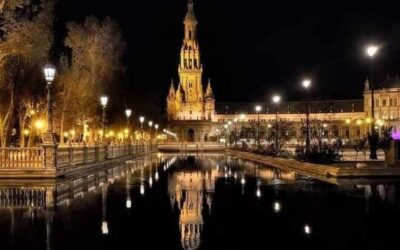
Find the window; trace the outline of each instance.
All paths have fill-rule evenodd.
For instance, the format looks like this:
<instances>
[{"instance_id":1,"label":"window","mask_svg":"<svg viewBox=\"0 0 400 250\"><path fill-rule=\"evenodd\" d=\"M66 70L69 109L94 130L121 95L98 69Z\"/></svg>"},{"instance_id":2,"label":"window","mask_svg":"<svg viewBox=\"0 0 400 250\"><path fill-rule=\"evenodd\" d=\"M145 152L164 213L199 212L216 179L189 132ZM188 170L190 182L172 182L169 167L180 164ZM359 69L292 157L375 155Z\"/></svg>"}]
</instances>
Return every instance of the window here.
<instances>
[{"instance_id":1,"label":"window","mask_svg":"<svg viewBox=\"0 0 400 250\"><path fill-rule=\"evenodd\" d=\"M387 102L387 100L385 99L383 100L382 101L382 106L385 107Z\"/></svg>"},{"instance_id":2,"label":"window","mask_svg":"<svg viewBox=\"0 0 400 250\"><path fill-rule=\"evenodd\" d=\"M192 32L193 31L189 30L189 39L193 38L192 37Z\"/></svg>"},{"instance_id":3,"label":"window","mask_svg":"<svg viewBox=\"0 0 400 250\"><path fill-rule=\"evenodd\" d=\"M391 97L389 101L389 106L393 106L393 99Z\"/></svg>"},{"instance_id":4,"label":"window","mask_svg":"<svg viewBox=\"0 0 400 250\"><path fill-rule=\"evenodd\" d=\"M375 102L375 106L378 107L379 107L379 99L376 99Z\"/></svg>"},{"instance_id":5,"label":"window","mask_svg":"<svg viewBox=\"0 0 400 250\"><path fill-rule=\"evenodd\" d=\"M397 98L394 98L394 106L397 106Z\"/></svg>"}]
</instances>

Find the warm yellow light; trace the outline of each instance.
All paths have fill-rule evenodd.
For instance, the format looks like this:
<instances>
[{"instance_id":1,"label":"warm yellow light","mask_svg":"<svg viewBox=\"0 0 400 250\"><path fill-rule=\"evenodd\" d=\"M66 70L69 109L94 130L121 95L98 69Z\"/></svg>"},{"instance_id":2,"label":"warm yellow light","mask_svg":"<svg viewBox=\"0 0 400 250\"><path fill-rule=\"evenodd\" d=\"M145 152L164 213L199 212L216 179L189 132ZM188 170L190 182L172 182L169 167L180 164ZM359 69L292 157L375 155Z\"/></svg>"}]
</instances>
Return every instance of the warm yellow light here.
<instances>
[{"instance_id":1,"label":"warm yellow light","mask_svg":"<svg viewBox=\"0 0 400 250\"><path fill-rule=\"evenodd\" d=\"M384 125L384 121L379 119L378 121L377 119L377 125L382 126Z\"/></svg>"},{"instance_id":2,"label":"warm yellow light","mask_svg":"<svg viewBox=\"0 0 400 250\"><path fill-rule=\"evenodd\" d=\"M104 132L103 134L103 130L99 130L98 133L100 136L103 136Z\"/></svg>"},{"instance_id":3,"label":"warm yellow light","mask_svg":"<svg viewBox=\"0 0 400 250\"><path fill-rule=\"evenodd\" d=\"M129 129L124 129L124 134L129 134Z\"/></svg>"},{"instance_id":4,"label":"warm yellow light","mask_svg":"<svg viewBox=\"0 0 400 250\"><path fill-rule=\"evenodd\" d=\"M244 115L246 114L241 114L240 117L241 120L244 120L246 116Z\"/></svg>"},{"instance_id":5,"label":"warm yellow light","mask_svg":"<svg viewBox=\"0 0 400 250\"><path fill-rule=\"evenodd\" d=\"M279 103L281 101L281 97L279 95L275 95L275 97L274 95L272 99L275 104Z\"/></svg>"},{"instance_id":6,"label":"warm yellow light","mask_svg":"<svg viewBox=\"0 0 400 250\"><path fill-rule=\"evenodd\" d=\"M346 124L350 124L351 122L351 120L350 119L346 119L345 122Z\"/></svg>"},{"instance_id":7,"label":"warm yellow light","mask_svg":"<svg viewBox=\"0 0 400 250\"><path fill-rule=\"evenodd\" d=\"M328 125L327 124L323 124L323 126L325 129Z\"/></svg>"},{"instance_id":8,"label":"warm yellow light","mask_svg":"<svg viewBox=\"0 0 400 250\"><path fill-rule=\"evenodd\" d=\"M118 137L119 139L123 139L123 133L118 133Z\"/></svg>"},{"instance_id":9,"label":"warm yellow light","mask_svg":"<svg viewBox=\"0 0 400 250\"><path fill-rule=\"evenodd\" d=\"M68 132L64 132L63 135L64 137L68 137L69 136Z\"/></svg>"},{"instance_id":10,"label":"warm yellow light","mask_svg":"<svg viewBox=\"0 0 400 250\"><path fill-rule=\"evenodd\" d=\"M26 136L28 136L30 132L28 129L24 129L23 134Z\"/></svg>"},{"instance_id":11,"label":"warm yellow light","mask_svg":"<svg viewBox=\"0 0 400 250\"><path fill-rule=\"evenodd\" d=\"M112 131L110 131L109 134L110 137L113 137L114 136L114 132Z\"/></svg>"},{"instance_id":12,"label":"warm yellow light","mask_svg":"<svg viewBox=\"0 0 400 250\"><path fill-rule=\"evenodd\" d=\"M368 123L368 124L372 122L372 119L370 118L366 118L366 123Z\"/></svg>"},{"instance_id":13,"label":"warm yellow light","mask_svg":"<svg viewBox=\"0 0 400 250\"><path fill-rule=\"evenodd\" d=\"M357 120L356 123L357 125L361 125L362 123L362 121L361 120Z\"/></svg>"},{"instance_id":14,"label":"warm yellow light","mask_svg":"<svg viewBox=\"0 0 400 250\"><path fill-rule=\"evenodd\" d=\"M260 112L262 110L262 106L258 105L255 107L255 111L258 112Z\"/></svg>"},{"instance_id":15,"label":"warm yellow light","mask_svg":"<svg viewBox=\"0 0 400 250\"><path fill-rule=\"evenodd\" d=\"M312 82L310 81L312 80L306 79L304 80L303 80L302 84L304 88L308 89L310 86Z\"/></svg>"},{"instance_id":16,"label":"warm yellow light","mask_svg":"<svg viewBox=\"0 0 400 250\"><path fill-rule=\"evenodd\" d=\"M379 47L374 45L371 45L367 47L366 52L369 57L372 58L375 56L379 49Z\"/></svg>"},{"instance_id":17,"label":"warm yellow light","mask_svg":"<svg viewBox=\"0 0 400 250\"><path fill-rule=\"evenodd\" d=\"M34 125L37 130L42 130L45 126L45 122L42 120L37 120Z\"/></svg>"},{"instance_id":18,"label":"warm yellow light","mask_svg":"<svg viewBox=\"0 0 400 250\"><path fill-rule=\"evenodd\" d=\"M74 136L76 135L76 131L75 130L71 130L70 132L71 136L75 137Z\"/></svg>"},{"instance_id":19,"label":"warm yellow light","mask_svg":"<svg viewBox=\"0 0 400 250\"><path fill-rule=\"evenodd\" d=\"M33 111L32 109L30 112L30 115L34 115L35 113L34 109Z\"/></svg>"}]
</instances>

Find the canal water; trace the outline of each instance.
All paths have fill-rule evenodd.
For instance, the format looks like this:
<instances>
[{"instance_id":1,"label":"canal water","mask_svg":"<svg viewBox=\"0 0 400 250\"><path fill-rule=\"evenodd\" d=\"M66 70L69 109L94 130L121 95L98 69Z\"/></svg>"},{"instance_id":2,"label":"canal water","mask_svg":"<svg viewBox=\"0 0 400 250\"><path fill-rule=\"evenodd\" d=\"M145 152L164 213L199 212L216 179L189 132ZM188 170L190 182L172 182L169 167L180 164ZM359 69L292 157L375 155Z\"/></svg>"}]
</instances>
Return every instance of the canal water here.
<instances>
[{"instance_id":1,"label":"canal water","mask_svg":"<svg viewBox=\"0 0 400 250\"><path fill-rule=\"evenodd\" d=\"M400 196L399 183L394 180L359 180L336 182L332 180L318 180L291 172L287 172L221 154L177 155L154 154L148 157L122 162L96 173L58 181L18 180L0 180L0 249L59 250L102 249L168 249L287 249L292 246L301 249L400 249Z\"/></svg>"}]
</instances>

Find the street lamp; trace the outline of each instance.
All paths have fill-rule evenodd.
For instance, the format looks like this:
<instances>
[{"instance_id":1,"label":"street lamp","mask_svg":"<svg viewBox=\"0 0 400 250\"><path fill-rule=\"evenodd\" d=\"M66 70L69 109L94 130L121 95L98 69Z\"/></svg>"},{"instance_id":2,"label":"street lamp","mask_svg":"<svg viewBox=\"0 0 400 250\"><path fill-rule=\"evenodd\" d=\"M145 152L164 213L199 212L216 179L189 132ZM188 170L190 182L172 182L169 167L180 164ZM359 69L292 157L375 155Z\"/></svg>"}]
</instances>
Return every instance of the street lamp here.
<instances>
[{"instance_id":1,"label":"street lamp","mask_svg":"<svg viewBox=\"0 0 400 250\"><path fill-rule=\"evenodd\" d=\"M132 110L130 109L126 109L125 112L125 114L127 118L127 127L128 129L129 125L130 118L132 114Z\"/></svg>"},{"instance_id":2,"label":"street lamp","mask_svg":"<svg viewBox=\"0 0 400 250\"><path fill-rule=\"evenodd\" d=\"M308 101L306 103L306 152L309 152L310 150L310 125L309 123L310 109ZM302 83L303 88L307 90L308 90L311 85L312 81L308 79L304 79Z\"/></svg>"},{"instance_id":3,"label":"street lamp","mask_svg":"<svg viewBox=\"0 0 400 250\"><path fill-rule=\"evenodd\" d=\"M141 125L141 129L142 139L142 143L144 141L144 137L143 124L145 120L145 117L144 116L140 116L139 119L139 121Z\"/></svg>"},{"instance_id":4,"label":"street lamp","mask_svg":"<svg viewBox=\"0 0 400 250\"><path fill-rule=\"evenodd\" d=\"M44 74L46 82L47 82L47 110L48 126L47 133L52 134L53 132L53 111L52 104L51 89L53 81L55 76L56 70L54 66L50 64L46 64L43 69ZM50 136L52 137L47 139L54 141L54 136Z\"/></svg>"},{"instance_id":5,"label":"street lamp","mask_svg":"<svg viewBox=\"0 0 400 250\"><path fill-rule=\"evenodd\" d=\"M277 151L278 149L278 134L279 130L278 125L278 107L281 100L281 97L278 95L274 95L272 99L274 104L276 105L276 111L275 128L275 147Z\"/></svg>"},{"instance_id":6,"label":"street lamp","mask_svg":"<svg viewBox=\"0 0 400 250\"><path fill-rule=\"evenodd\" d=\"M158 137L157 139L158 135L158 131L159 125L157 124L154 125L156 132L156 143L157 141Z\"/></svg>"},{"instance_id":7,"label":"street lamp","mask_svg":"<svg viewBox=\"0 0 400 250\"><path fill-rule=\"evenodd\" d=\"M106 109L108 102L108 97L104 95L100 97L100 102L102 106L102 126L103 136L106 132Z\"/></svg>"},{"instance_id":8,"label":"street lamp","mask_svg":"<svg viewBox=\"0 0 400 250\"><path fill-rule=\"evenodd\" d=\"M152 141L152 129L153 123L154 122L150 121L148 123L150 129L149 130L150 135L149 133L150 136L150 144Z\"/></svg>"},{"instance_id":9,"label":"street lamp","mask_svg":"<svg viewBox=\"0 0 400 250\"><path fill-rule=\"evenodd\" d=\"M374 89L373 64L373 60L378 52L379 48L378 46L374 45L369 45L366 49L366 53L367 55L370 59L370 78L371 100L371 115L372 119L371 126L371 133L369 137L370 151L370 159L377 159L377 151L378 135L375 128L375 108Z\"/></svg>"},{"instance_id":10,"label":"street lamp","mask_svg":"<svg viewBox=\"0 0 400 250\"><path fill-rule=\"evenodd\" d=\"M255 108L255 110L257 114L257 144L259 149L260 147L260 142L259 131L260 123L259 114L262 109L263 108L259 105L258 104Z\"/></svg>"},{"instance_id":11,"label":"street lamp","mask_svg":"<svg viewBox=\"0 0 400 250\"><path fill-rule=\"evenodd\" d=\"M244 123L246 116L243 112L241 115L240 113L241 126L241 130L240 135L244 136L244 132L241 131L243 131Z\"/></svg>"},{"instance_id":12,"label":"street lamp","mask_svg":"<svg viewBox=\"0 0 400 250\"><path fill-rule=\"evenodd\" d=\"M238 120L236 117L234 120L234 145L236 148L237 144L237 124Z\"/></svg>"},{"instance_id":13,"label":"street lamp","mask_svg":"<svg viewBox=\"0 0 400 250\"><path fill-rule=\"evenodd\" d=\"M227 133L228 135L228 126L229 128L228 124L226 124L224 125L225 131L225 147L227 147L228 143L227 145L228 140L227 137L228 139Z\"/></svg>"}]
</instances>

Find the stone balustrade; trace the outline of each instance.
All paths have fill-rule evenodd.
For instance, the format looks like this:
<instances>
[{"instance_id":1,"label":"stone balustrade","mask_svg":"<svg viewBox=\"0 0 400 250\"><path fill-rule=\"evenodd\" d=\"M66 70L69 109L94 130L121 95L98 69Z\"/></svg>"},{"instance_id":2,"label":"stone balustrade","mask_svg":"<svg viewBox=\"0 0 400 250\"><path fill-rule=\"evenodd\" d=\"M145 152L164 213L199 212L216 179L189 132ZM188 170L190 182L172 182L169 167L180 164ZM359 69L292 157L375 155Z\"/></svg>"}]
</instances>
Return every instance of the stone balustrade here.
<instances>
[{"instance_id":1,"label":"stone balustrade","mask_svg":"<svg viewBox=\"0 0 400 250\"><path fill-rule=\"evenodd\" d=\"M83 145L58 147L49 145L35 148L0 148L0 177L16 177L20 176L29 177L36 177L57 176L60 172L73 167L94 164L126 156L140 155L157 151L157 145L139 144L126 144L124 145L91 145L87 146Z\"/></svg>"},{"instance_id":2,"label":"stone balustrade","mask_svg":"<svg viewBox=\"0 0 400 250\"><path fill-rule=\"evenodd\" d=\"M18 167L21 168L38 168L43 166L43 162L44 152L43 148L0 148L0 168L14 168Z\"/></svg>"}]
</instances>

